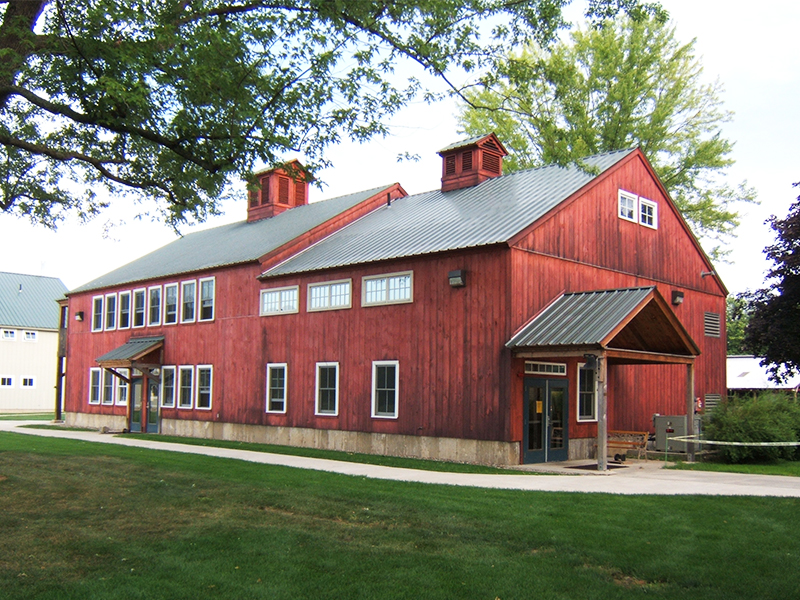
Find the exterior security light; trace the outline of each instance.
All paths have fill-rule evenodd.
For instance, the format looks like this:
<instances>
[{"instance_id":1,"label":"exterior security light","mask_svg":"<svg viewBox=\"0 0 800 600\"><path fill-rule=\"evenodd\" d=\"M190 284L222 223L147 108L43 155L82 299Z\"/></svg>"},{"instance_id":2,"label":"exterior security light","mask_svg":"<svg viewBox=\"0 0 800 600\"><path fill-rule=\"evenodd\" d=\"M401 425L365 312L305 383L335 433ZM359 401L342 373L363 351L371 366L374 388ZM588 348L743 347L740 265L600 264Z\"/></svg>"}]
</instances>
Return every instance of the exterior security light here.
<instances>
[{"instance_id":1,"label":"exterior security light","mask_svg":"<svg viewBox=\"0 0 800 600\"><path fill-rule=\"evenodd\" d=\"M684 292L676 290L675 290L673 291L672 292L672 304L677 306L678 305L682 304L684 300Z\"/></svg>"},{"instance_id":2,"label":"exterior security light","mask_svg":"<svg viewBox=\"0 0 800 600\"><path fill-rule=\"evenodd\" d=\"M466 274L465 270L460 269L458 270L451 271L448 273L449 285L452 287L464 287L466 284Z\"/></svg>"}]
</instances>

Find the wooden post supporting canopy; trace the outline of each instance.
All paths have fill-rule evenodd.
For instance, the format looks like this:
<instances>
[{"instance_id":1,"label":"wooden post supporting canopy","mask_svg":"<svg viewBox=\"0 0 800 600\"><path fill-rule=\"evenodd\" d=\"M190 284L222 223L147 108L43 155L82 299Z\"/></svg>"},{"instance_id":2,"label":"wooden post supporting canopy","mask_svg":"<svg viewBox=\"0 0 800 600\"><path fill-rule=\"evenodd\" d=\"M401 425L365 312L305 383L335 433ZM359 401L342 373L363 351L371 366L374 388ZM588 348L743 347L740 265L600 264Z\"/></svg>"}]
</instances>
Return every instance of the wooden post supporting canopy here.
<instances>
[{"instance_id":1,"label":"wooden post supporting canopy","mask_svg":"<svg viewBox=\"0 0 800 600\"><path fill-rule=\"evenodd\" d=\"M608 440L607 405L607 362L605 354L603 354L597 358L597 367L595 374L598 398L598 416L597 439L597 467L599 471L607 471L607 444Z\"/></svg>"},{"instance_id":2,"label":"wooden post supporting canopy","mask_svg":"<svg viewBox=\"0 0 800 600\"><path fill-rule=\"evenodd\" d=\"M695 403L694 396L695 392L694 369L694 363L687 364L686 379L686 431L688 436L695 435ZM695 444L689 440L686 445L687 459L690 463L695 461Z\"/></svg>"}]
</instances>

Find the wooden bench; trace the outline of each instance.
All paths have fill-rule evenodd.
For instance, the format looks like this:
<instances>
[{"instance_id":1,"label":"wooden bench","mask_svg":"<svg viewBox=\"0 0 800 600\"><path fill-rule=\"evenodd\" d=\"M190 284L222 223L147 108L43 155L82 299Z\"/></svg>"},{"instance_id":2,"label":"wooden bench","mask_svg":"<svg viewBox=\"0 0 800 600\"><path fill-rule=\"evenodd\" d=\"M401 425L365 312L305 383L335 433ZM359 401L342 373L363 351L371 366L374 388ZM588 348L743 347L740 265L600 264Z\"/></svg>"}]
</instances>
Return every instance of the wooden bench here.
<instances>
[{"instance_id":1,"label":"wooden bench","mask_svg":"<svg viewBox=\"0 0 800 600\"><path fill-rule=\"evenodd\" d=\"M609 430L607 443L608 453L612 455L614 449L620 449L625 451L621 455L623 461L628 450L637 450L637 458L641 458L642 452L647 457L646 451L649 434L648 432L613 430ZM618 453L614 455L616 460Z\"/></svg>"}]
</instances>

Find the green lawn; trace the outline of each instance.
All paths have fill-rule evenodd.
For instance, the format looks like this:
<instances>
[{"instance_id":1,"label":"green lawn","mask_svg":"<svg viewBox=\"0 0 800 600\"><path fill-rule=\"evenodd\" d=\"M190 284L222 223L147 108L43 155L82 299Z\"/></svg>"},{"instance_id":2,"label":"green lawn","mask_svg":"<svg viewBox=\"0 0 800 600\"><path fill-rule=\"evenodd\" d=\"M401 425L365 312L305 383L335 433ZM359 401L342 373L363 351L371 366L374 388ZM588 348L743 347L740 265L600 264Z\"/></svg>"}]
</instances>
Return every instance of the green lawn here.
<instances>
[{"instance_id":1,"label":"green lawn","mask_svg":"<svg viewBox=\"0 0 800 600\"><path fill-rule=\"evenodd\" d=\"M768 463L729 464L714 462L700 462L694 463L676 462L672 468L678 469L704 471L726 472L752 474L759 474L789 476L800 477L800 461L793 461L779 460L774 462Z\"/></svg>"},{"instance_id":2,"label":"green lawn","mask_svg":"<svg viewBox=\"0 0 800 600\"><path fill-rule=\"evenodd\" d=\"M489 490L380 481L231 460L6 433L0 433L0 588L3 599L188 599L409 598L418 599L641 598L795 598L800 596L800 499L641 496L637 497Z\"/></svg>"},{"instance_id":3,"label":"green lawn","mask_svg":"<svg viewBox=\"0 0 800 600\"><path fill-rule=\"evenodd\" d=\"M35 420L52 421L54 418L54 413L50 412L45 413L39 412L34 413L0 413L0 420Z\"/></svg>"}]
</instances>

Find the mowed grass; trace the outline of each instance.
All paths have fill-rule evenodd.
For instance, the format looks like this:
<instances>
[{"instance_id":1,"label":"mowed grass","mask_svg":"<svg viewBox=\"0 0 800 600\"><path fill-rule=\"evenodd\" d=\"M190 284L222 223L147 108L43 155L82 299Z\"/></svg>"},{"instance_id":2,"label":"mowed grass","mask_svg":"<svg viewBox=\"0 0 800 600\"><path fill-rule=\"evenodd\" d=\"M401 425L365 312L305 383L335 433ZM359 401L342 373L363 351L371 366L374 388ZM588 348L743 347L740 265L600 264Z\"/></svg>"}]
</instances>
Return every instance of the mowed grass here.
<instances>
[{"instance_id":1,"label":"mowed grass","mask_svg":"<svg viewBox=\"0 0 800 600\"><path fill-rule=\"evenodd\" d=\"M592 494L564 494L475 489L381 481L207 457L0 432L0 588L4 599L142 598L187 599L410 598L417 599L642 598L800 598L800 500L738 497L632 497Z\"/></svg>"},{"instance_id":2,"label":"mowed grass","mask_svg":"<svg viewBox=\"0 0 800 600\"><path fill-rule=\"evenodd\" d=\"M698 462L694 463L678 462L671 468L687 470L740 473L747 474L761 474L800 477L800 461L777 460L777 461L766 463L755 463L729 464L718 462Z\"/></svg>"}]
</instances>

